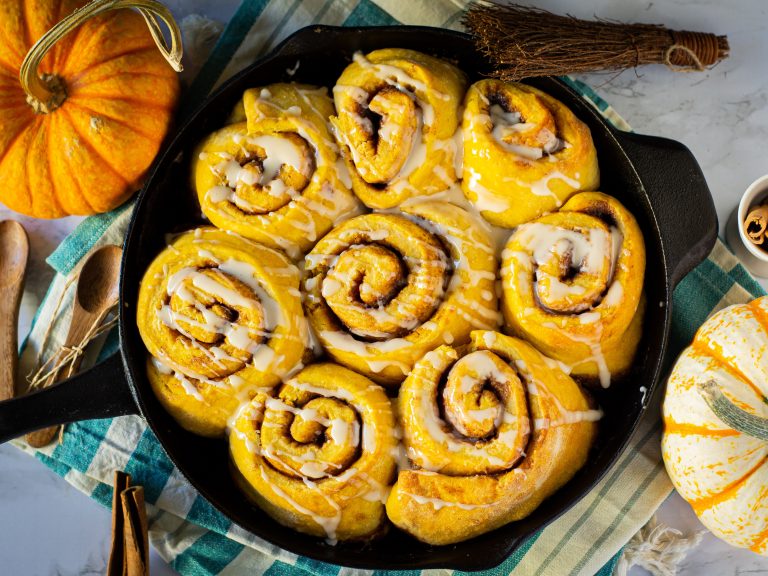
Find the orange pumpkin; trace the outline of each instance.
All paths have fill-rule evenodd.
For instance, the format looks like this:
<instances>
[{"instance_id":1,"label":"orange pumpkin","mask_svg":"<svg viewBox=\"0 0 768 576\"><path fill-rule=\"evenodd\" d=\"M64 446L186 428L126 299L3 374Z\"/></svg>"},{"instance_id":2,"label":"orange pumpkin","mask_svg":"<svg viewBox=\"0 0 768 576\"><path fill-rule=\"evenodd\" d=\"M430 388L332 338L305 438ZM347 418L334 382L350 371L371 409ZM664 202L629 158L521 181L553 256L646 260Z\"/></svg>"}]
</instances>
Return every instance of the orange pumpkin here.
<instances>
[{"instance_id":1,"label":"orange pumpkin","mask_svg":"<svg viewBox=\"0 0 768 576\"><path fill-rule=\"evenodd\" d=\"M121 204L140 186L141 180L153 160L170 125L179 90L177 75L165 60L178 65L179 54L161 54L156 47L158 26L153 12L169 25L177 52L181 50L177 30L166 8L153 2L133 2L144 7L140 12L121 10L100 14L114 7L125 7L126 1L110 7L98 0L77 13L70 14L86 3L82 0L1 0L0 5L0 201L17 212L44 219L74 214L92 214L107 211ZM53 47L38 46L25 58L34 42L50 31L40 43Z\"/></svg>"}]
</instances>

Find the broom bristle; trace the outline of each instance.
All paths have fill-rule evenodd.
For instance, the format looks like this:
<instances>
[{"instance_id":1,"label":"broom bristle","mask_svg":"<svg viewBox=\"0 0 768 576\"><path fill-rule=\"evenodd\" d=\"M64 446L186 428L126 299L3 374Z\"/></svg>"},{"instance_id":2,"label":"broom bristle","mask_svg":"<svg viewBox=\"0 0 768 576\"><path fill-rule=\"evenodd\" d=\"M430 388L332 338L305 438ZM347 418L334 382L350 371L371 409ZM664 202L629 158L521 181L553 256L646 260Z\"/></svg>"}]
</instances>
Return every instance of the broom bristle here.
<instances>
[{"instance_id":1,"label":"broom bristle","mask_svg":"<svg viewBox=\"0 0 768 576\"><path fill-rule=\"evenodd\" d=\"M516 81L528 77L558 75L580 72L620 70L653 63L662 63L679 70L702 70L728 56L728 42L726 36L686 31L674 31L656 24L627 24L603 20L585 21L569 15L561 16L540 8L484 2L472 5L463 18L463 23L475 37L479 49L495 64L497 75L505 81Z\"/></svg>"}]
</instances>

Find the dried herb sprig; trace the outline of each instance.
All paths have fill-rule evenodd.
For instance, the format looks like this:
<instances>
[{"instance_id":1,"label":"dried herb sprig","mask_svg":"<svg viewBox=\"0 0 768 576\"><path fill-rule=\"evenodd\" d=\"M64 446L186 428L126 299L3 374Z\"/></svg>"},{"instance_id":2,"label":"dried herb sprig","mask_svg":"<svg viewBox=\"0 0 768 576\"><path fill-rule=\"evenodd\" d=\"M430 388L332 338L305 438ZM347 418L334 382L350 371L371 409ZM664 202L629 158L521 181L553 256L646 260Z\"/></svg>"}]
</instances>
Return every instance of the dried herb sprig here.
<instances>
[{"instance_id":1,"label":"dried herb sprig","mask_svg":"<svg viewBox=\"0 0 768 576\"><path fill-rule=\"evenodd\" d=\"M497 76L506 81L515 81L529 77L559 75L580 72L620 70L647 64L665 64L676 71L701 71L727 57L729 49L727 37L706 33L671 30L661 25L645 24L628 24L603 20L581 20L569 15L563 16L538 8L484 1L471 5L462 22L475 37L479 49L495 64Z\"/></svg>"}]
</instances>

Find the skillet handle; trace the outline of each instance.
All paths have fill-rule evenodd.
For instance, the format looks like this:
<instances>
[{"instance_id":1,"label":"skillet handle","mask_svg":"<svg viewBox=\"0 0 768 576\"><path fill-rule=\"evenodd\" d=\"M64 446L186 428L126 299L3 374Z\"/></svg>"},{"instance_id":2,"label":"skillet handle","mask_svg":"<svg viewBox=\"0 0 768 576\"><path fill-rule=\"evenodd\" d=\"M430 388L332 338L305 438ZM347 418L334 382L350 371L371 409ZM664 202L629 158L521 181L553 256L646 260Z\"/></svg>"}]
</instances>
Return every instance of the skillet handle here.
<instances>
[{"instance_id":1,"label":"skillet handle","mask_svg":"<svg viewBox=\"0 0 768 576\"><path fill-rule=\"evenodd\" d=\"M695 158L686 146L673 140L615 130L615 134L633 165L653 205L662 239L668 279L672 288L708 255L717 240L718 220L713 200L703 174Z\"/></svg>"},{"instance_id":2,"label":"skillet handle","mask_svg":"<svg viewBox=\"0 0 768 576\"><path fill-rule=\"evenodd\" d=\"M138 409L130 390L124 370L121 356L119 352L86 371L45 389L0 403L0 444L29 432L50 426L82 420L111 417L138 413Z\"/></svg>"}]
</instances>

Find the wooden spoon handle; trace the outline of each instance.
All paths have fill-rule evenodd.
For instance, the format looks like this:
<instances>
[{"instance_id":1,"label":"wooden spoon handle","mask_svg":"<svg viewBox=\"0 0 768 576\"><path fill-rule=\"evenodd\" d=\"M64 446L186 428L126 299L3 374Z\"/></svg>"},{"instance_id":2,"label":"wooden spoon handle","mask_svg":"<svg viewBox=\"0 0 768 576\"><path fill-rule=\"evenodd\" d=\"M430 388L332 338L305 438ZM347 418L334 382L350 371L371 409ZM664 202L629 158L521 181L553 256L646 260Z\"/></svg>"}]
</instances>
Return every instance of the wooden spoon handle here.
<instances>
[{"instance_id":1,"label":"wooden spoon handle","mask_svg":"<svg viewBox=\"0 0 768 576\"><path fill-rule=\"evenodd\" d=\"M54 365L53 370L67 357L67 351L79 347L87 346L94 335L95 331L118 301L118 283L122 251L119 246L107 245L97 249L88 257L79 271L72 308L72 315L67 336L61 352ZM56 426L27 434L26 439L31 446L40 448L51 442L58 432L60 426ZM82 358L81 352L44 383L45 387L77 373Z\"/></svg>"},{"instance_id":2,"label":"wooden spoon handle","mask_svg":"<svg viewBox=\"0 0 768 576\"><path fill-rule=\"evenodd\" d=\"M41 448L51 443L57 435L61 425L56 425L25 434L25 441L31 446L37 448ZM82 359L82 353L73 360L71 369L67 366L58 371L59 372L55 374L50 386L77 373ZM76 345L76 343L65 343L66 347Z\"/></svg>"},{"instance_id":3,"label":"wooden spoon handle","mask_svg":"<svg viewBox=\"0 0 768 576\"><path fill-rule=\"evenodd\" d=\"M18 346L17 341L18 319L23 283L23 279L17 286L13 286L0 290L0 401L7 400L15 396L15 383L18 365Z\"/></svg>"}]
</instances>

